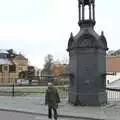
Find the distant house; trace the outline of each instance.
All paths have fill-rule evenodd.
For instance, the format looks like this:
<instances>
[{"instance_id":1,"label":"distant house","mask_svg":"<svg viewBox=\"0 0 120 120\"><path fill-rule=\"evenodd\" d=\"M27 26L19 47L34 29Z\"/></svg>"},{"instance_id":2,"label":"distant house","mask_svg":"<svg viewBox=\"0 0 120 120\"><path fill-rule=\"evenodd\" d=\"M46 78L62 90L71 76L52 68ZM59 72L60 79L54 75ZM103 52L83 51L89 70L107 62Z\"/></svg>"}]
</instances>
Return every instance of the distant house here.
<instances>
[{"instance_id":1,"label":"distant house","mask_svg":"<svg viewBox=\"0 0 120 120\"><path fill-rule=\"evenodd\" d=\"M12 49L8 50L4 49L0 49L0 84L4 84L8 83L6 84L10 83L14 83L17 78L18 80L19 74L22 70L23 71L27 70L28 63L28 59L23 56L24 55L14 53Z\"/></svg>"},{"instance_id":2,"label":"distant house","mask_svg":"<svg viewBox=\"0 0 120 120\"><path fill-rule=\"evenodd\" d=\"M107 75L106 79L107 83L108 84L116 80L120 79L120 55L115 56L113 55L111 56L107 56L106 61L106 72L111 74L112 75Z\"/></svg>"}]
</instances>

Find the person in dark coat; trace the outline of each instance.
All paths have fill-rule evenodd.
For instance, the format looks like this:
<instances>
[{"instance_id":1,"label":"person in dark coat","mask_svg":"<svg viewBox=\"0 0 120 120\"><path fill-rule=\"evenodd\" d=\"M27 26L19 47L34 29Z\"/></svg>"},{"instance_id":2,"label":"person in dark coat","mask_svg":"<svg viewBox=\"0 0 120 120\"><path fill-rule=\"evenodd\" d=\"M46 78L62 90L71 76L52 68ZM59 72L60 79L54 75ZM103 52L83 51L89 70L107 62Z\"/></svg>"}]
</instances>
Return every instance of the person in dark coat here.
<instances>
[{"instance_id":1,"label":"person in dark coat","mask_svg":"<svg viewBox=\"0 0 120 120\"><path fill-rule=\"evenodd\" d=\"M57 112L58 103L60 103L60 98L57 90L50 81L48 84L48 89L46 91L45 100L45 104L48 105L48 118L51 119L52 119L52 109L54 112L54 119L57 120L57 115L58 117Z\"/></svg>"}]
</instances>

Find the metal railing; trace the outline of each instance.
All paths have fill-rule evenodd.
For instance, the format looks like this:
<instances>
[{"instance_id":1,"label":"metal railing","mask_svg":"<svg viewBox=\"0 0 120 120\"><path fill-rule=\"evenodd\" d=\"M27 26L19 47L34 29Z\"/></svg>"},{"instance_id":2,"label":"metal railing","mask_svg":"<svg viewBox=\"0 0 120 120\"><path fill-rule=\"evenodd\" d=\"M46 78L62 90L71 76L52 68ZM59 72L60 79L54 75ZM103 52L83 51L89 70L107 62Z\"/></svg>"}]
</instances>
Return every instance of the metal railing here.
<instances>
[{"instance_id":1,"label":"metal railing","mask_svg":"<svg viewBox=\"0 0 120 120\"><path fill-rule=\"evenodd\" d=\"M12 85L0 85L0 96L10 96L15 97L20 96L18 97L22 96L21 97L25 96L24 97L28 96L35 97L39 97L41 101L41 103L44 103L45 94L46 92L47 86L33 86L31 85L27 86L29 85L25 86L26 85L22 86L14 84L10 84ZM63 102L68 101L68 87L66 86L56 86L57 89L59 93L61 101Z\"/></svg>"},{"instance_id":2,"label":"metal railing","mask_svg":"<svg viewBox=\"0 0 120 120\"><path fill-rule=\"evenodd\" d=\"M120 101L120 89L116 88L106 88L107 95L108 99L108 101Z\"/></svg>"},{"instance_id":3,"label":"metal railing","mask_svg":"<svg viewBox=\"0 0 120 120\"><path fill-rule=\"evenodd\" d=\"M14 97L15 96L38 96L40 97L41 95L42 99L45 95L45 91L46 93L47 86L35 86L31 85L27 86L29 85L25 86L26 85L22 86L14 84L10 84L8 85L0 85L0 96L10 96ZM106 88L107 95L108 99L108 101L120 101L120 89L116 88ZM58 90L61 100L68 100L68 86L66 85L62 86L56 86L56 87Z\"/></svg>"}]
</instances>

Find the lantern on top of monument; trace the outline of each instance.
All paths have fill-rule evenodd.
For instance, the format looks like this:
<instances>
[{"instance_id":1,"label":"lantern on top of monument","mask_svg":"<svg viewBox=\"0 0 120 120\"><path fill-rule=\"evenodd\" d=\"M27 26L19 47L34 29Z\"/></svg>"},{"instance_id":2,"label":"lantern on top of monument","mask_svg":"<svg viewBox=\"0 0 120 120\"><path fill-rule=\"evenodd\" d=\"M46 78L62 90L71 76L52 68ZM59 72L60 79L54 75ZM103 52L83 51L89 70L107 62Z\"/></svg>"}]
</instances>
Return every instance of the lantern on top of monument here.
<instances>
[{"instance_id":1,"label":"lantern on top of monument","mask_svg":"<svg viewBox=\"0 0 120 120\"><path fill-rule=\"evenodd\" d=\"M106 39L102 31L101 35L97 34L94 29L95 23L95 0L78 0L79 12L79 21L78 23L80 27L80 30L75 36L71 33L68 43L68 47L67 51L69 52L69 73L75 77L70 77L70 82L69 97L69 101L71 104L82 105L99 105L106 104L107 102L107 96L105 88L106 79L105 75L106 71L106 52L108 49ZM88 8L88 16L89 16L86 20L85 15L87 9L85 9L86 5Z\"/></svg>"},{"instance_id":2,"label":"lantern on top of monument","mask_svg":"<svg viewBox=\"0 0 120 120\"><path fill-rule=\"evenodd\" d=\"M78 24L81 25L83 25L81 24L87 20L88 22L88 20L92 22L92 24L96 25L95 24L95 9L94 0L78 0L79 15L79 20Z\"/></svg>"}]
</instances>

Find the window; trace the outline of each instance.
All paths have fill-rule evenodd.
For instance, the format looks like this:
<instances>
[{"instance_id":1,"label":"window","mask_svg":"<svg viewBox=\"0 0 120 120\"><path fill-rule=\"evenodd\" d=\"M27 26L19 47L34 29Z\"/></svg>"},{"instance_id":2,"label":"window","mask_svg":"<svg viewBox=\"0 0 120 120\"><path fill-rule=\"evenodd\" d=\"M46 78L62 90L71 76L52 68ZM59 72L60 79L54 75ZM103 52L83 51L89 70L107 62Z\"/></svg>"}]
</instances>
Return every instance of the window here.
<instances>
[{"instance_id":1,"label":"window","mask_svg":"<svg viewBox=\"0 0 120 120\"><path fill-rule=\"evenodd\" d=\"M2 65L0 65L0 72L2 72Z\"/></svg>"},{"instance_id":2,"label":"window","mask_svg":"<svg viewBox=\"0 0 120 120\"><path fill-rule=\"evenodd\" d=\"M15 72L16 70L16 66L14 65L9 65L9 72Z\"/></svg>"},{"instance_id":3,"label":"window","mask_svg":"<svg viewBox=\"0 0 120 120\"><path fill-rule=\"evenodd\" d=\"M3 58L7 58L7 54L5 54L4 53Z\"/></svg>"},{"instance_id":4,"label":"window","mask_svg":"<svg viewBox=\"0 0 120 120\"><path fill-rule=\"evenodd\" d=\"M8 71L8 66L6 65L3 67L4 71Z\"/></svg>"},{"instance_id":5,"label":"window","mask_svg":"<svg viewBox=\"0 0 120 120\"><path fill-rule=\"evenodd\" d=\"M3 53L0 53L0 58L8 58L8 55Z\"/></svg>"}]
</instances>

